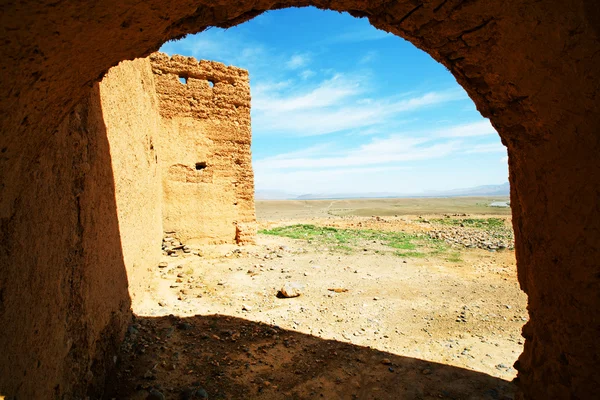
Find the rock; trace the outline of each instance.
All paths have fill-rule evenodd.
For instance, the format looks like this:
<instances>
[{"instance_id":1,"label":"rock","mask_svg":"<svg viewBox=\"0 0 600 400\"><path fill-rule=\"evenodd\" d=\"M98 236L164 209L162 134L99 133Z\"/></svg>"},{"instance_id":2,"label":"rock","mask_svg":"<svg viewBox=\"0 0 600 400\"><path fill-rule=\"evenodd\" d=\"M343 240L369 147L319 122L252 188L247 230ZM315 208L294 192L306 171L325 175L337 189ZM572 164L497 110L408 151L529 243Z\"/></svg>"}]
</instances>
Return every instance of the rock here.
<instances>
[{"instance_id":1,"label":"rock","mask_svg":"<svg viewBox=\"0 0 600 400\"><path fill-rule=\"evenodd\" d=\"M252 307L248 305L244 305L246 304L242 305L242 310L245 311L249 312L252 311Z\"/></svg>"},{"instance_id":2,"label":"rock","mask_svg":"<svg viewBox=\"0 0 600 400\"><path fill-rule=\"evenodd\" d=\"M386 358L385 358L381 360L381 363L384 365L391 365L392 363L390 359Z\"/></svg>"},{"instance_id":3,"label":"rock","mask_svg":"<svg viewBox=\"0 0 600 400\"><path fill-rule=\"evenodd\" d=\"M196 396L201 399L208 399L208 395L205 389L204 389L200 387L196 390Z\"/></svg>"},{"instance_id":4,"label":"rock","mask_svg":"<svg viewBox=\"0 0 600 400\"><path fill-rule=\"evenodd\" d=\"M157 379L151 370L148 370L144 373L143 378L145 379L152 380ZM164 396L163 397L164 399Z\"/></svg>"},{"instance_id":5,"label":"rock","mask_svg":"<svg viewBox=\"0 0 600 400\"><path fill-rule=\"evenodd\" d=\"M423 375L430 375L432 373L431 369L427 368L426 368L421 371Z\"/></svg>"},{"instance_id":6,"label":"rock","mask_svg":"<svg viewBox=\"0 0 600 400\"><path fill-rule=\"evenodd\" d=\"M291 283L287 282L289 283L285 283L278 293L276 297L285 298L292 298L300 296L301 294L297 284Z\"/></svg>"},{"instance_id":7,"label":"rock","mask_svg":"<svg viewBox=\"0 0 600 400\"><path fill-rule=\"evenodd\" d=\"M166 268L168 265L168 263L166 262L160 262L158 265L159 268Z\"/></svg>"},{"instance_id":8,"label":"rock","mask_svg":"<svg viewBox=\"0 0 600 400\"><path fill-rule=\"evenodd\" d=\"M328 288L329 291L334 291L332 292L339 293L347 292L350 291L346 288Z\"/></svg>"},{"instance_id":9,"label":"rock","mask_svg":"<svg viewBox=\"0 0 600 400\"><path fill-rule=\"evenodd\" d=\"M165 400L165 397L163 393L155 389L151 389L147 397L146 396L146 400Z\"/></svg>"},{"instance_id":10,"label":"rock","mask_svg":"<svg viewBox=\"0 0 600 400\"><path fill-rule=\"evenodd\" d=\"M208 395L206 391L201 387L189 387L181 392L179 397L180 399L181 400L204 399L208 399Z\"/></svg>"}]
</instances>

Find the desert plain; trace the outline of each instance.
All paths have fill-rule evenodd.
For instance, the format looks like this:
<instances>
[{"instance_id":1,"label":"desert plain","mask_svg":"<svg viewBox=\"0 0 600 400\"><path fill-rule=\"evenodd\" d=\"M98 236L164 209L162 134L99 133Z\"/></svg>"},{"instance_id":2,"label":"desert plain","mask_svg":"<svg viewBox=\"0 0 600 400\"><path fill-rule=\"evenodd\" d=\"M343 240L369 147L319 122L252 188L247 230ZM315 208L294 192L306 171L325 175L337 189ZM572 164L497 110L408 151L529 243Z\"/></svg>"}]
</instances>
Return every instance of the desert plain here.
<instances>
[{"instance_id":1,"label":"desert plain","mask_svg":"<svg viewBox=\"0 0 600 400\"><path fill-rule=\"evenodd\" d=\"M108 398L157 399L439 399L512 399L514 395L515 362L522 351L521 328L527 320L526 299L517 282L510 207L490 207L493 202L507 202L509 198L499 197L384 199L359 199L256 201L259 234L255 245L187 245L165 233L163 262L149 269L144 291L132 294L135 317L118 359Z\"/></svg>"}]
</instances>

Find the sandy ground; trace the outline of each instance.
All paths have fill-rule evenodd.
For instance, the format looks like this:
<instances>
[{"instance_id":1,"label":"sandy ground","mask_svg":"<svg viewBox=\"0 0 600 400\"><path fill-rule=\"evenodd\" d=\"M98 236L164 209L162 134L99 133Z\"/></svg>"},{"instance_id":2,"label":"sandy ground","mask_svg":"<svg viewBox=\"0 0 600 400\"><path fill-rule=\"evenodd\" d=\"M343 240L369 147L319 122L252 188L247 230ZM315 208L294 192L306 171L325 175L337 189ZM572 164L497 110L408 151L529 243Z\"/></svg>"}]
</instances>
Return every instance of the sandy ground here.
<instances>
[{"instance_id":1,"label":"sandy ground","mask_svg":"<svg viewBox=\"0 0 600 400\"><path fill-rule=\"evenodd\" d=\"M360 242L359 250L343 254L323 243L260 234L255 246L205 246L199 249L201 256L190 254L164 258L167 267L155 267L147 285L148 292L135 294L135 312L137 316L123 351L110 398L163 398L259 399L418 399L441 398L472 399L513 399L515 370L511 367L522 350L521 326L527 321L526 297L517 285L514 252L459 248L460 261L448 261L445 257L405 258L384 251L382 243ZM329 215L280 219L261 218L262 228L308 222L317 225L423 233L433 228L415 216L376 218L351 216L337 217ZM277 298L277 292L287 283L299 289L302 295L295 298Z\"/></svg>"}]
</instances>

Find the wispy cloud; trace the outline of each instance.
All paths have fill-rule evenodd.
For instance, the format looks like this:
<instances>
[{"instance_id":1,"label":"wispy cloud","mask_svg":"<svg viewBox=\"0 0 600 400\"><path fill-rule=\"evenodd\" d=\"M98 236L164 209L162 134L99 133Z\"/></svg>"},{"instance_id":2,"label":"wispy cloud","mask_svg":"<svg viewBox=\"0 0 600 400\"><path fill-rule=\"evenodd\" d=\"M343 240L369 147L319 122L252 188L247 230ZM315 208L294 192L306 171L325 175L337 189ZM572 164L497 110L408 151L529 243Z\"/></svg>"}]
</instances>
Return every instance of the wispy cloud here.
<instances>
[{"instance_id":1,"label":"wispy cloud","mask_svg":"<svg viewBox=\"0 0 600 400\"><path fill-rule=\"evenodd\" d=\"M431 142L426 139L408 138L395 135L384 139L375 139L368 143L358 147L323 155L320 148L321 154L313 154L309 151L303 151L301 155L295 154L280 155L255 161L254 167L257 171L266 172L266 170L343 168L359 165L366 166L382 165L395 163L443 157L460 149L460 142L450 141L441 143Z\"/></svg>"},{"instance_id":2,"label":"wispy cloud","mask_svg":"<svg viewBox=\"0 0 600 400\"><path fill-rule=\"evenodd\" d=\"M401 114L416 111L423 108L467 98L462 90L450 90L415 94L410 97L393 97L374 99L368 97L369 78L362 76L347 76L339 74L330 79L324 80L308 90L292 88L281 92L260 90L253 92L253 123L256 131L264 134L273 133L294 136L310 136L327 134L345 130L366 128L374 125L390 123L390 119Z\"/></svg>"},{"instance_id":3,"label":"wispy cloud","mask_svg":"<svg viewBox=\"0 0 600 400\"><path fill-rule=\"evenodd\" d=\"M499 143L493 143L489 144L478 144L471 146L467 149L465 151L466 154L483 153L492 153L501 152L506 153L506 147Z\"/></svg>"},{"instance_id":4,"label":"wispy cloud","mask_svg":"<svg viewBox=\"0 0 600 400\"><path fill-rule=\"evenodd\" d=\"M469 137L482 136L496 134L495 130L489 121L490 120L483 120L477 122L448 127L438 130L436 136L443 137Z\"/></svg>"},{"instance_id":5,"label":"wispy cloud","mask_svg":"<svg viewBox=\"0 0 600 400\"><path fill-rule=\"evenodd\" d=\"M334 105L347 98L355 95L361 92L362 90L358 81L349 80L340 75L337 75L332 78L324 81L318 86L304 93L299 93L295 91L287 96L278 94L274 89L268 92L262 89L254 93L254 98L252 104L253 110L267 113L271 115L279 113L292 112L303 110L327 107Z\"/></svg>"},{"instance_id":6,"label":"wispy cloud","mask_svg":"<svg viewBox=\"0 0 600 400\"><path fill-rule=\"evenodd\" d=\"M359 165L363 167L379 166L383 167L406 166L407 162L422 160L438 159L455 154L466 154L496 152L506 152L506 148L499 143L472 143L471 135L452 137L441 137L438 132L459 132L463 129L470 132L469 126L483 126L488 121L478 121L470 124L452 125L444 129L436 128L430 131L412 132L400 132L383 138L373 137L366 143L344 149L342 144L335 145L331 142L320 143L306 148L259 159L254 162L254 167L259 175L265 174L280 173L285 170L318 170L322 171L331 169L350 168Z\"/></svg>"},{"instance_id":7,"label":"wispy cloud","mask_svg":"<svg viewBox=\"0 0 600 400\"><path fill-rule=\"evenodd\" d=\"M301 149L291 152L282 153L263 159L263 161L268 160L286 160L300 158L310 157L312 158L321 156L330 153L335 149L335 145L332 143L321 143Z\"/></svg>"},{"instance_id":8,"label":"wispy cloud","mask_svg":"<svg viewBox=\"0 0 600 400\"><path fill-rule=\"evenodd\" d=\"M176 54L182 54L196 58L222 62L226 64L248 69L259 68L263 68L269 66L270 53L269 49L262 43L241 40L237 35L229 33L222 29L215 28L197 35L191 35L182 40L165 43L159 50L171 55Z\"/></svg>"},{"instance_id":9,"label":"wispy cloud","mask_svg":"<svg viewBox=\"0 0 600 400\"><path fill-rule=\"evenodd\" d=\"M307 69L300 72L299 76L304 80L306 80L316 75L316 72L312 71L314 70Z\"/></svg>"},{"instance_id":10,"label":"wispy cloud","mask_svg":"<svg viewBox=\"0 0 600 400\"><path fill-rule=\"evenodd\" d=\"M366 64L376 59L377 55L377 52L372 50L364 54L359 60L359 64Z\"/></svg>"},{"instance_id":11,"label":"wispy cloud","mask_svg":"<svg viewBox=\"0 0 600 400\"><path fill-rule=\"evenodd\" d=\"M306 66L310 61L310 55L306 54L294 54L294 55L290 57L286 64L285 64L288 69L293 69L291 70L299 69Z\"/></svg>"}]
</instances>

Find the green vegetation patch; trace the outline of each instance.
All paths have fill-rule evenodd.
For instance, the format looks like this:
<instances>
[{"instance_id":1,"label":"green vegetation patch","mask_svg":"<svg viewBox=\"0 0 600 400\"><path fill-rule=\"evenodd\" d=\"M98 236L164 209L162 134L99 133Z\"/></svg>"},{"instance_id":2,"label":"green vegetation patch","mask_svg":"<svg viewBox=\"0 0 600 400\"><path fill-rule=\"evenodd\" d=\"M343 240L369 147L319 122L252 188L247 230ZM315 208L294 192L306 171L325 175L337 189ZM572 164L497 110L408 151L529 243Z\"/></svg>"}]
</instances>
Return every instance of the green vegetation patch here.
<instances>
[{"instance_id":1,"label":"green vegetation patch","mask_svg":"<svg viewBox=\"0 0 600 400\"><path fill-rule=\"evenodd\" d=\"M311 243L326 244L335 249L349 253L364 248L365 243L375 243L390 248L394 254L400 257L416 258L439 254L441 252L445 251L447 247L443 241L431 238L425 235L414 235L403 232L350 229L317 226L308 224L299 224L258 231L262 234L280 236L306 240ZM375 250L376 253L385 254L385 251Z\"/></svg>"},{"instance_id":2,"label":"green vegetation patch","mask_svg":"<svg viewBox=\"0 0 600 400\"><path fill-rule=\"evenodd\" d=\"M446 257L446 259L447 261L455 263L461 262L462 260L459 252L454 252L450 254Z\"/></svg>"}]
</instances>

